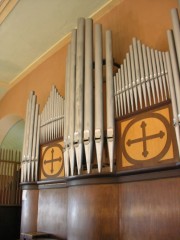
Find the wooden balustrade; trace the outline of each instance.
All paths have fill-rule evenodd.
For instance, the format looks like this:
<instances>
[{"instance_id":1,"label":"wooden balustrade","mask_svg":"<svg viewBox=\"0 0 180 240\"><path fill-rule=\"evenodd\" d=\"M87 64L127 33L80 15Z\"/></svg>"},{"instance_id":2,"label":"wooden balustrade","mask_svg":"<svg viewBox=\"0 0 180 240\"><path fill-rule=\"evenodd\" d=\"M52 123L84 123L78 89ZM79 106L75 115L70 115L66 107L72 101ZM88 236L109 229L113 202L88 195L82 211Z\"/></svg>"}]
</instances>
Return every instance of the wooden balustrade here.
<instances>
[{"instance_id":1,"label":"wooden balustrade","mask_svg":"<svg viewBox=\"0 0 180 240\"><path fill-rule=\"evenodd\" d=\"M21 153L17 151L4 149L0 149L0 204L3 205L20 205L21 203L21 192L19 184L20 182L20 170L21 162L20 164L21 158Z\"/></svg>"}]
</instances>

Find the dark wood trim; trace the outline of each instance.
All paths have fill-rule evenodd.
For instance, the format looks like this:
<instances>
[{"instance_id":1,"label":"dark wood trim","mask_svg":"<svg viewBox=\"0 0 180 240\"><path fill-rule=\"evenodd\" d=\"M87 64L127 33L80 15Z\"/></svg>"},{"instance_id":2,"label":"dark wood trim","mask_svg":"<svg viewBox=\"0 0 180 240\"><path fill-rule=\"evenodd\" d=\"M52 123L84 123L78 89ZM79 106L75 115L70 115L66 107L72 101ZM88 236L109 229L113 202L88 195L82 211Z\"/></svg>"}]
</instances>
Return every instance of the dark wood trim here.
<instances>
[{"instance_id":1,"label":"dark wood trim","mask_svg":"<svg viewBox=\"0 0 180 240\"><path fill-rule=\"evenodd\" d=\"M119 183L131 182L142 181L147 180L145 181L151 180L167 178L180 177L180 164L179 162L177 163L169 164L162 166L150 168L146 168L137 170L133 169L134 170L128 170L115 173L110 173L82 175L69 177L68 178L52 180L38 181L36 184L35 182L31 183L25 183L21 184L22 189L25 190L48 189L64 188L69 187L84 185L114 184Z\"/></svg>"},{"instance_id":2,"label":"dark wood trim","mask_svg":"<svg viewBox=\"0 0 180 240\"><path fill-rule=\"evenodd\" d=\"M39 185L48 184L51 184L62 183L62 184L67 182L66 178L58 178L56 179L52 179L37 181L38 186Z\"/></svg>"},{"instance_id":3,"label":"dark wood trim","mask_svg":"<svg viewBox=\"0 0 180 240\"><path fill-rule=\"evenodd\" d=\"M127 182L131 182L149 180L159 179L166 178L179 177L180 175L180 163L172 164L170 164L159 167L150 168L146 168L138 170L120 171L122 172L116 173L104 174L83 176L71 177L67 179L67 186L70 187L80 185L101 184L111 184Z\"/></svg>"},{"instance_id":4,"label":"dark wood trim","mask_svg":"<svg viewBox=\"0 0 180 240\"><path fill-rule=\"evenodd\" d=\"M117 183L116 173L110 173L104 174L104 173L102 174L94 174L84 175L73 177L71 177L67 178L68 187L83 185L87 185L94 184L92 185L99 184L112 184Z\"/></svg>"},{"instance_id":5,"label":"dark wood trim","mask_svg":"<svg viewBox=\"0 0 180 240\"><path fill-rule=\"evenodd\" d=\"M48 145L52 145L57 142L62 141L63 141L63 137L59 137L61 138L54 139L49 141L42 144L40 144L40 148L45 147Z\"/></svg>"},{"instance_id":6,"label":"dark wood trim","mask_svg":"<svg viewBox=\"0 0 180 240\"><path fill-rule=\"evenodd\" d=\"M24 182L20 184L22 190L37 190L38 189L37 182Z\"/></svg>"},{"instance_id":7,"label":"dark wood trim","mask_svg":"<svg viewBox=\"0 0 180 240\"><path fill-rule=\"evenodd\" d=\"M149 167L138 169L125 170L117 172L116 175L122 176L127 175L137 174L144 173L160 172L162 171L176 169L180 168L180 162L172 162L170 163L161 165L154 167Z\"/></svg>"},{"instance_id":8,"label":"dark wood trim","mask_svg":"<svg viewBox=\"0 0 180 240\"><path fill-rule=\"evenodd\" d=\"M21 205L17 204L16 206L16 204L6 205L0 204L0 207L15 208L13 207L21 208Z\"/></svg>"},{"instance_id":9,"label":"dark wood trim","mask_svg":"<svg viewBox=\"0 0 180 240\"><path fill-rule=\"evenodd\" d=\"M142 173L144 172L137 174L137 173L129 175L123 175L125 176L120 175L118 178L118 182L121 183L129 182L146 181L154 180L159 179L169 178L180 177L180 168L176 169L171 169L165 170L158 172L150 172Z\"/></svg>"},{"instance_id":10,"label":"dark wood trim","mask_svg":"<svg viewBox=\"0 0 180 240\"><path fill-rule=\"evenodd\" d=\"M113 177L117 174L115 173L94 173L96 174L81 175L71 176L67 178L66 178L68 182L71 181L75 180L79 180L93 178L99 179L100 178L105 178L103 177L108 178Z\"/></svg>"},{"instance_id":11,"label":"dark wood trim","mask_svg":"<svg viewBox=\"0 0 180 240\"><path fill-rule=\"evenodd\" d=\"M127 114L123 116L117 117L116 116L115 121L120 121L130 118L134 116L138 116L137 115L148 111L153 110L158 108L158 110L171 103L171 101L172 100L168 99L164 101L153 105L151 106L145 107L147 108L140 109L134 112Z\"/></svg>"},{"instance_id":12,"label":"dark wood trim","mask_svg":"<svg viewBox=\"0 0 180 240\"><path fill-rule=\"evenodd\" d=\"M41 189L39 190L44 189L54 189L63 188L67 188L67 184L65 183L55 183L51 184L40 184L38 185L38 189Z\"/></svg>"}]
</instances>

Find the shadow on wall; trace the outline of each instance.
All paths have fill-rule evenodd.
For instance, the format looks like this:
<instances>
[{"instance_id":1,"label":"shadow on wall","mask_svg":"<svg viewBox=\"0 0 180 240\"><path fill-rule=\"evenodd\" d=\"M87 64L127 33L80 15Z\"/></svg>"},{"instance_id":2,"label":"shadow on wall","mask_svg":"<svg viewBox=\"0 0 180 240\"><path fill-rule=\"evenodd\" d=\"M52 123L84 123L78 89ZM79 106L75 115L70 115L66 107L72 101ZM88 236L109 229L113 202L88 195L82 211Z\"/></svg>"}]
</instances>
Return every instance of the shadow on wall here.
<instances>
[{"instance_id":1,"label":"shadow on wall","mask_svg":"<svg viewBox=\"0 0 180 240\"><path fill-rule=\"evenodd\" d=\"M23 140L24 132L24 126L25 124L23 119L15 115L8 115L1 119L0 120L0 147L3 148L15 150L22 151Z\"/></svg>"}]
</instances>

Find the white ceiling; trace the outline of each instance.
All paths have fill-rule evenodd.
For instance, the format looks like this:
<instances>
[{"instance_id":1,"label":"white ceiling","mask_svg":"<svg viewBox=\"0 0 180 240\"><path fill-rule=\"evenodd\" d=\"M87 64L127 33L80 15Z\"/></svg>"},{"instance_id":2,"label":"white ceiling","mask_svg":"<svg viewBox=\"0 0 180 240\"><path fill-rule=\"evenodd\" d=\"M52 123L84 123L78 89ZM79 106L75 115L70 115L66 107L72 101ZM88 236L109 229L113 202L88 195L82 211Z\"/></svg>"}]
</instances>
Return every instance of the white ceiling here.
<instances>
[{"instance_id":1,"label":"white ceiling","mask_svg":"<svg viewBox=\"0 0 180 240\"><path fill-rule=\"evenodd\" d=\"M77 18L82 17L88 17L90 16L104 5L110 2L110 0L19 0L15 7L0 25L0 99L4 95L15 78L44 53L59 41L66 35L76 26Z\"/></svg>"}]
</instances>

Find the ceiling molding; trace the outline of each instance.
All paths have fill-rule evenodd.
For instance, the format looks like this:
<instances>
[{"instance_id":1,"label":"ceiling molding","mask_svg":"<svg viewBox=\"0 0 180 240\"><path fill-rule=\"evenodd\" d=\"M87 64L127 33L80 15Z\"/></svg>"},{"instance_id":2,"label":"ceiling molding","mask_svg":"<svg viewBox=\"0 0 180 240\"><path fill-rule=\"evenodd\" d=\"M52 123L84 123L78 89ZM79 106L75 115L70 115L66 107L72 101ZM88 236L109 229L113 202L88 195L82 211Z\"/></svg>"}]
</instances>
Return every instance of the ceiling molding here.
<instances>
[{"instance_id":1,"label":"ceiling molding","mask_svg":"<svg viewBox=\"0 0 180 240\"><path fill-rule=\"evenodd\" d=\"M8 89L9 88L9 84L2 81L0 81L0 87L2 87Z\"/></svg>"},{"instance_id":2,"label":"ceiling molding","mask_svg":"<svg viewBox=\"0 0 180 240\"><path fill-rule=\"evenodd\" d=\"M9 86L9 90L10 89L14 86L19 82L31 72L35 69L41 64L63 47L70 42L70 38L71 34L69 32L65 37L60 40L54 45L49 49L42 55L26 68L25 68L23 72L22 72L10 82Z\"/></svg>"},{"instance_id":3,"label":"ceiling molding","mask_svg":"<svg viewBox=\"0 0 180 240\"><path fill-rule=\"evenodd\" d=\"M98 10L88 17L93 18L94 21L96 21L103 16L109 12L116 6L121 3L125 1L126 0L111 0L105 4Z\"/></svg>"},{"instance_id":4,"label":"ceiling molding","mask_svg":"<svg viewBox=\"0 0 180 240\"><path fill-rule=\"evenodd\" d=\"M71 33L68 33L66 36L61 39L49 49L42 55L38 58L31 64L26 68L17 76L13 79L11 81L8 87L8 91L4 94L0 98L0 100L6 95L9 90L22 80L35 69L41 64L63 47L70 42ZM126 0L110 0L105 4L98 10L89 16L91 19L92 17L94 21L96 21L104 15L106 14L114 8L117 4L121 3ZM18 1L16 0L11 0L14 1Z\"/></svg>"},{"instance_id":5,"label":"ceiling molding","mask_svg":"<svg viewBox=\"0 0 180 240\"><path fill-rule=\"evenodd\" d=\"M6 7L7 5L10 1L11 0L0 0L0 13L2 13Z\"/></svg>"},{"instance_id":6,"label":"ceiling molding","mask_svg":"<svg viewBox=\"0 0 180 240\"><path fill-rule=\"evenodd\" d=\"M16 4L17 4L19 0L2 0L2 3L0 5L0 26L1 24L10 13L14 8Z\"/></svg>"}]
</instances>

